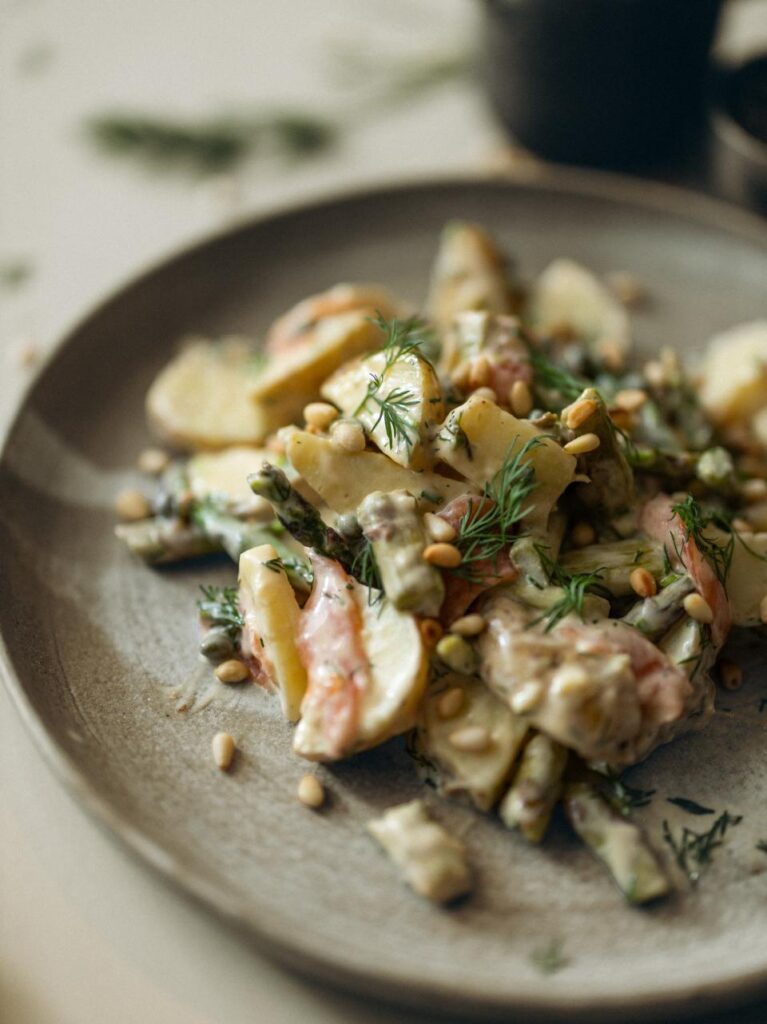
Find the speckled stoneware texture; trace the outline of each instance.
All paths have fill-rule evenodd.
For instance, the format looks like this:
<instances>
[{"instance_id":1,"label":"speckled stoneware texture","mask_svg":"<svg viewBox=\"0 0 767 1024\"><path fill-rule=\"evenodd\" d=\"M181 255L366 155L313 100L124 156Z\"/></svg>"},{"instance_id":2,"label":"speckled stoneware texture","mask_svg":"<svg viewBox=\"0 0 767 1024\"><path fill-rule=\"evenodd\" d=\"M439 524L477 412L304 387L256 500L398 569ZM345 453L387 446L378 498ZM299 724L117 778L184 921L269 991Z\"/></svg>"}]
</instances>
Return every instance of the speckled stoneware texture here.
<instances>
[{"instance_id":1,"label":"speckled stoneware texture","mask_svg":"<svg viewBox=\"0 0 767 1024\"><path fill-rule=\"evenodd\" d=\"M571 255L599 271L630 269L648 285L653 300L636 318L636 335L644 352L663 342L691 352L715 331L767 313L767 249L764 227L746 216L692 197L598 180L557 177L538 183L441 183L370 193L292 212L233 231L155 270L105 304L62 345L33 388L10 434L0 466L0 620L9 686L45 754L87 807L155 868L258 936L267 950L312 973L388 998L492 1014L517 1009L527 1021L540 1014L625 1019L628 1012L652 1012L663 1018L767 989L767 856L754 845L767 835L767 709L763 650L751 641L750 670L741 692L723 695L711 727L661 750L631 775L633 784L657 790L650 806L637 813L662 854L661 825L705 827L665 799L677 795L742 816L700 884L647 911L627 908L600 866L558 825L541 849L531 848L488 818L424 792L436 816L465 838L477 879L474 896L452 910L435 909L410 893L365 832L364 821L391 804L424 793L400 741L320 773L332 796L325 811L312 814L294 799L304 765L290 750L291 733L270 696L252 688L211 686L211 672L197 657L194 601L199 583L234 579L233 565L211 561L156 572L133 560L113 538L113 498L119 487L140 482L133 468L136 453L151 440L143 416L143 392L186 333L261 333L273 317L299 298L341 280L382 281L416 303L422 300L440 226L449 218L471 218L492 228L525 272L534 273L554 256ZM210 756L210 737L221 728L236 736L239 752L231 774L217 772ZM566 965L543 978L530 957L553 940L560 942Z\"/></svg>"}]
</instances>

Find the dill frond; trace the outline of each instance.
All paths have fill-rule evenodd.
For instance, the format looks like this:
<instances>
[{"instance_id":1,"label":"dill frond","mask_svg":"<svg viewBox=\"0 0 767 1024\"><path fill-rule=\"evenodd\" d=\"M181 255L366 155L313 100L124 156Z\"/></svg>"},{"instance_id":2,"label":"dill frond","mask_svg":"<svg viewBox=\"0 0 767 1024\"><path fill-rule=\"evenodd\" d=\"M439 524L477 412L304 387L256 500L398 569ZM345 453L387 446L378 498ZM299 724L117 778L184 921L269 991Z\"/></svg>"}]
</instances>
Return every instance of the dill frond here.
<instances>
[{"instance_id":1,"label":"dill frond","mask_svg":"<svg viewBox=\"0 0 767 1024\"><path fill-rule=\"evenodd\" d=\"M244 625L244 620L238 605L238 588L234 586L226 586L200 585L203 596L197 603L200 617L213 625L221 627L234 639L238 636Z\"/></svg>"},{"instance_id":2,"label":"dill frond","mask_svg":"<svg viewBox=\"0 0 767 1024\"><path fill-rule=\"evenodd\" d=\"M714 850L723 845L725 835L730 828L739 825L743 819L741 815L732 815L724 810L706 832L697 832L684 826L680 835L677 839L671 831L668 821L663 821L663 838L671 850L678 866L683 870L691 884L696 885L700 879L704 869L712 862Z\"/></svg>"}]
</instances>

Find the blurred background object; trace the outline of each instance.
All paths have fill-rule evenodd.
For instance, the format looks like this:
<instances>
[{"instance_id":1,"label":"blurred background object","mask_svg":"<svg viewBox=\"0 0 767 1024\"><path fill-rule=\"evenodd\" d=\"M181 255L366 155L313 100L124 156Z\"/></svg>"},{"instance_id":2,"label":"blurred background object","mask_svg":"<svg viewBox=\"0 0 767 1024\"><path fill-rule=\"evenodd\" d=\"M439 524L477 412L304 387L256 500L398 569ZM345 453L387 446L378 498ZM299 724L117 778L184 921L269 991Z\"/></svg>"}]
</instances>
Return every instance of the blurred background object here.
<instances>
[{"instance_id":1,"label":"blurred background object","mask_svg":"<svg viewBox=\"0 0 767 1024\"><path fill-rule=\"evenodd\" d=\"M706 89L709 54L722 3L716 0L485 0L482 70L492 104L515 138L544 158L565 162L615 168L647 169L666 163L670 155L683 149L702 114Z\"/></svg>"},{"instance_id":2,"label":"blurred background object","mask_svg":"<svg viewBox=\"0 0 767 1024\"><path fill-rule=\"evenodd\" d=\"M715 182L723 193L734 200L767 212L767 49L760 55L741 62L721 66L716 73L712 119L714 142L712 149Z\"/></svg>"}]
</instances>

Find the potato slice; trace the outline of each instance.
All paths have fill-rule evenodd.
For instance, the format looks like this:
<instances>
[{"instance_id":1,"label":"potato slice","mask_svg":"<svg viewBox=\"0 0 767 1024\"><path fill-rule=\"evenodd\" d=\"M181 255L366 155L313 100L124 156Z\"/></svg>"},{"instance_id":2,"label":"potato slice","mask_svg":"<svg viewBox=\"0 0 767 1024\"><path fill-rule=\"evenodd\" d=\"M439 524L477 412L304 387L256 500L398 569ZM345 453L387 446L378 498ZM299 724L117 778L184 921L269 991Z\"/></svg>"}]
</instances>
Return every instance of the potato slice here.
<instances>
[{"instance_id":1,"label":"potato slice","mask_svg":"<svg viewBox=\"0 0 767 1024\"><path fill-rule=\"evenodd\" d=\"M749 533L738 533L740 540L736 538L729 570L727 575L726 588L732 614L733 626L755 626L761 623L760 605L767 592L767 532Z\"/></svg>"},{"instance_id":2,"label":"potato slice","mask_svg":"<svg viewBox=\"0 0 767 1024\"><path fill-rule=\"evenodd\" d=\"M767 405L767 319L739 325L717 335L709 341L703 363L700 396L703 406L715 422L722 424L750 418Z\"/></svg>"},{"instance_id":3,"label":"potato slice","mask_svg":"<svg viewBox=\"0 0 767 1024\"><path fill-rule=\"evenodd\" d=\"M452 499L475 489L469 484L426 471L419 472L399 466L386 456L370 451L351 453L340 450L327 438L296 430L287 439L287 455L295 470L336 514L355 512L362 501L372 491L406 490L417 500L422 511L434 511Z\"/></svg>"},{"instance_id":4,"label":"potato slice","mask_svg":"<svg viewBox=\"0 0 767 1024\"><path fill-rule=\"evenodd\" d=\"M239 593L245 621L244 633L250 638L254 656L262 663L266 674L278 690L284 715L288 721L296 721L307 684L306 672L299 656L296 639L300 612L294 592L284 571L273 563L278 554L272 545L267 544L252 548L242 554L239 563Z\"/></svg>"},{"instance_id":5,"label":"potato slice","mask_svg":"<svg viewBox=\"0 0 767 1024\"><path fill-rule=\"evenodd\" d=\"M170 443L184 449L218 449L233 445L256 444L281 424L271 414L254 403L250 396L250 389L257 374L257 363L252 349L243 341L233 340L214 342L199 340L186 345L158 375L147 393L146 408L149 420L158 433Z\"/></svg>"},{"instance_id":6,"label":"potato slice","mask_svg":"<svg viewBox=\"0 0 767 1024\"><path fill-rule=\"evenodd\" d=\"M322 385L321 394L348 416L355 416L362 424L368 437L390 458L400 465L420 469L433 461L429 439L431 430L444 418L445 410L440 384L431 364L416 354L404 355L387 363L387 353L379 352L342 367ZM394 430L382 414L382 403L388 402L402 427ZM371 377L380 378L380 385L370 394L369 388Z\"/></svg>"},{"instance_id":7,"label":"potato slice","mask_svg":"<svg viewBox=\"0 0 767 1024\"><path fill-rule=\"evenodd\" d=\"M260 470L265 461L272 462L275 454L263 448L235 446L220 452L210 453L198 453L189 459L186 466L186 473L190 489L196 499L201 500L208 497L215 497L225 500L227 504L237 504L248 505L255 498L247 483L247 476Z\"/></svg>"},{"instance_id":8,"label":"potato slice","mask_svg":"<svg viewBox=\"0 0 767 1024\"><path fill-rule=\"evenodd\" d=\"M501 468L509 453L519 449L532 438L542 437L541 443L530 451L527 460L533 466L536 477L536 486L529 499L530 511L524 521L526 526L544 530L554 504L575 476L576 459L527 420L519 419L499 408L494 402L474 396L451 412L437 436L435 448L437 456L479 488L492 479Z\"/></svg>"},{"instance_id":9,"label":"potato slice","mask_svg":"<svg viewBox=\"0 0 767 1024\"><path fill-rule=\"evenodd\" d=\"M565 331L570 332L585 343L596 356L603 356L616 351L624 357L631 348L631 329L630 320L624 308L605 285L583 266L569 259L556 259L539 276L532 294L528 314L530 325L538 332L545 335Z\"/></svg>"},{"instance_id":10,"label":"potato slice","mask_svg":"<svg viewBox=\"0 0 767 1024\"><path fill-rule=\"evenodd\" d=\"M466 793L480 810L489 811L500 798L529 729L529 723L520 719L479 678L450 673L429 689L419 711L416 736L416 749L440 768L441 789L445 794ZM449 738L457 731L468 726L480 726L488 731L490 740L485 750L465 751L454 745ZM441 712L441 703L447 692L456 690L462 695L457 713L446 718Z\"/></svg>"},{"instance_id":11,"label":"potato slice","mask_svg":"<svg viewBox=\"0 0 767 1024\"><path fill-rule=\"evenodd\" d=\"M368 588L332 571L321 576L322 591L316 598L314 593L302 615L319 616L320 628L303 629L301 641L305 664L309 665L309 688L301 709L302 717L295 734L293 748L297 754L311 760L332 761L372 747L412 727L425 688L428 671L428 656L416 621L412 615L397 611L391 603L370 604ZM338 643L343 642L345 660L358 640L366 663L354 663L354 678L348 678L338 652ZM331 663L338 668L327 684L312 678L312 665L326 666ZM313 650L306 651L307 644L315 645ZM315 573L322 572L315 561ZM352 606L344 606L351 599Z\"/></svg>"},{"instance_id":12,"label":"potato slice","mask_svg":"<svg viewBox=\"0 0 767 1024\"><path fill-rule=\"evenodd\" d=\"M255 402L280 420L280 424L287 424L297 419L305 405L319 396L321 383L347 360L379 348L382 340L381 331L364 312L352 311L321 319L306 337L270 360L262 374L251 384L250 395Z\"/></svg>"}]
</instances>

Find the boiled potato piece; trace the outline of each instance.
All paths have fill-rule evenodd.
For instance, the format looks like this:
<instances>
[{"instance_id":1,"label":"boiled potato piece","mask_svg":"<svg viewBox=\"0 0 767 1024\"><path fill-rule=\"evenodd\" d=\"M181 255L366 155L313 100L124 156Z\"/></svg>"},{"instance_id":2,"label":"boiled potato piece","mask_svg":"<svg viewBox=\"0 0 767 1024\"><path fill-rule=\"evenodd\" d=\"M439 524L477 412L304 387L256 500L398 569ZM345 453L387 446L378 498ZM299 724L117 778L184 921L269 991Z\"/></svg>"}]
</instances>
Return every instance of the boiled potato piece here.
<instances>
[{"instance_id":1,"label":"boiled potato piece","mask_svg":"<svg viewBox=\"0 0 767 1024\"><path fill-rule=\"evenodd\" d=\"M404 355L387 363L387 353L380 352L344 366L325 382L321 389L322 396L334 404L347 416L355 416L363 426L368 437L393 461L403 466L421 469L431 461L430 432L444 417L445 409L440 385L434 370L428 362L416 354ZM399 430L388 427L383 415L381 402L393 403L392 408L403 427ZM379 386L369 394L372 376L381 380Z\"/></svg>"},{"instance_id":2,"label":"boiled potato piece","mask_svg":"<svg viewBox=\"0 0 767 1024\"><path fill-rule=\"evenodd\" d=\"M217 453L199 453L191 457L186 464L186 473L190 489L195 498L201 500L210 497L220 498L228 504L239 504L246 505L252 502L254 495L247 483L247 476L260 470L264 462L272 462L275 454L263 448L236 446Z\"/></svg>"},{"instance_id":3,"label":"boiled potato piece","mask_svg":"<svg viewBox=\"0 0 767 1024\"><path fill-rule=\"evenodd\" d=\"M239 593L245 621L244 633L250 638L252 653L262 664L266 674L278 690L284 715L288 721L297 721L307 682L306 672L299 655L296 641L300 611L294 592L284 571L275 564L278 554L272 545L267 544L252 548L242 554L239 563Z\"/></svg>"},{"instance_id":4,"label":"boiled potato piece","mask_svg":"<svg viewBox=\"0 0 767 1024\"><path fill-rule=\"evenodd\" d=\"M624 356L631 348L631 330L629 318L624 308L605 285L583 266L569 259L557 259L550 264L538 278L531 297L528 315L531 326L542 335L568 331L582 341L598 356L616 351Z\"/></svg>"},{"instance_id":5,"label":"boiled potato piece","mask_svg":"<svg viewBox=\"0 0 767 1024\"><path fill-rule=\"evenodd\" d=\"M514 715L506 703L502 702L479 678L450 673L429 689L419 711L416 736L416 748L430 761L436 763L440 771L441 790L446 793L466 793L480 810L489 811L500 798L529 729L529 724ZM450 737L458 730L468 726L480 726L488 731L490 738L487 748L477 751L463 751L452 743ZM445 717L441 712L441 703L449 691L460 691L462 698L457 713Z\"/></svg>"},{"instance_id":6,"label":"boiled potato piece","mask_svg":"<svg viewBox=\"0 0 767 1024\"><path fill-rule=\"evenodd\" d=\"M251 400L250 390L257 373L257 363L252 350L245 342L236 340L217 342L199 340L184 347L159 374L149 389L146 400L146 411L151 424L162 437L173 445L186 449L218 449L233 445L256 444L282 424L269 413Z\"/></svg>"},{"instance_id":7,"label":"boiled potato piece","mask_svg":"<svg viewBox=\"0 0 767 1024\"><path fill-rule=\"evenodd\" d=\"M742 540L736 538L731 562L726 581L726 589L731 609L734 626L754 626L761 623L760 608L761 602L767 594L767 532L753 533L744 532L737 534Z\"/></svg>"},{"instance_id":8,"label":"boiled potato piece","mask_svg":"<svg viewBox=\"0 0 767 1024\"><path fill-rule=\"evenodd\" d=\"M256 404L270 411L283 425L298 419L304 406L319 396L321 385L326 378L349 359L380 347L382 335L378 326L363 312L353 311L320 319L306 338L291 346L282 354L272 357L259 377L251 383L250 394Z\"/></svg>"},{"instance_id":9,"label":"boiled potato piece","mask_svg":"<svg viewBox=\"0 0 767 1024\"><path fill-rule=\"evenodd\" d=\"M406 490L417 500L422 511L432 511L473 488L464 481L459 481L428 472L418 472L398 465L386 456L370 451L350 453L337 449L328 438L297 430L291 433L287 441L287 455L295 470L336 514L353 513L371 491L385 491Z\"/></svg>"},{"instance_id":10,"label":"boiled potato piece","mask_svg":"<svg viewBox=\"0 0 767 1024\"><path fill-rule=\"evenodd\" d=\"M703 362L700 398L705 409L715 422L722 424L750 418L767 405L767 319L739 325L717 335L710 340Z\"/></svg>"},{"instance_id":11,"label":"boiled potato piece","mask_svg":"<svg viewBox=\"0 0 767 1024\"><path fill-rule=\"evenodd\" d=\"M450 413L437 436L435 451L439 458L480 488L498 473L508 456L536 436L544 439L528 453L527 459L535 471L536 485L529 499L530 512L523 521L527 527L544 529L554 504L575 476L576 459L527 420L518 419L489 400L474 396Z\"/></svg>"},{"instance_id":12,"label":"boiled potato piece","mask_svg":"<svg viewBox=\"0 0 767 1024\"><path fill-rule=\"evenodd\" d=\"M314 615L321 628L302 627L302 649L309 676L309 687L301 708L302 717L295 734L293 748L299 755L311 760L333 761L379 744L413 726L428 675L428 657L415 617L399 611L389 602L371 604L369 590L336 569L323 572L315 561L315 587L322 586L319 594L313 593L302 616ZM347 676L345 667L356 644L360 645L363 664L354 659L353 679ZM322 679L313 679L313 672L319 667ZM343 661L339 655L339 643L343 644ZM328 665L335 666L329 675Z\"/></svg>"}]
</instances>

